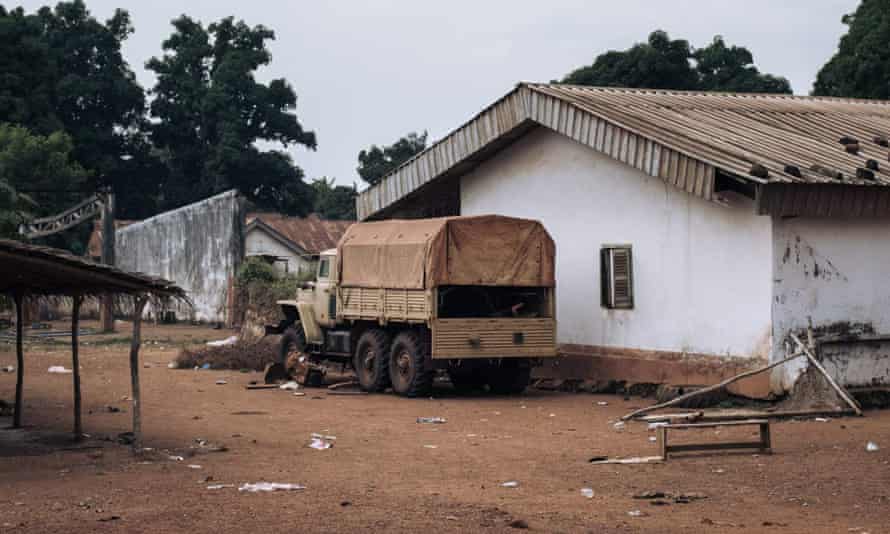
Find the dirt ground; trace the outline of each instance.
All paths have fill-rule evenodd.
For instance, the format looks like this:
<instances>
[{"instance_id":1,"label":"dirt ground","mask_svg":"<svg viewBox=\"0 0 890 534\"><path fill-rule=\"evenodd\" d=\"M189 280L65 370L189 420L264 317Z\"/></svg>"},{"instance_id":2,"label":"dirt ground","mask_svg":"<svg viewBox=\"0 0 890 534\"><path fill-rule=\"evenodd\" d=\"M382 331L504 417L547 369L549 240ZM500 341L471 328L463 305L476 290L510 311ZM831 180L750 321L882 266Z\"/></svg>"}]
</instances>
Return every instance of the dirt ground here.
<instances>
[{"instance_id":1,"label":"dirt ground","mask_svg":"<svg viewBox=\"0 0 890 534\"><path fill-rule=\"evenodd\" d=\"M865 418L777 422L772 428L774 455L728 454L695 455L648 465L590 465L590 457L654 455L657 450L645 425L631 422L618 431L611 424L630 409L648 404L648 399L532 391L519 397L457 396L443 383L432 398L409 400L386 395L334 396L323 390L306 390L302 398L281 390L248 391L243 387L260 374L167 369L182 344L227 337L229 332L186 326L146 327L142 374L145 445L156 450L146 458L134 457L127 447L105 440L131 428L126 337L128 325L117 336L85 336L82 352L84 421L90 448L77 448L67 440L72 423L71 375L47 374L49 365L72 365L65 344L30 346L26 355L25 433L8 430L10 418L0 418L0 531L22 532L433 532L515 532L523 527L542 532L890 532L890 411L868 411ZM207 489L211 484L240 484L261 481L304 484L302 492L241 493L234 487ZM657 506L633 496L648 491L703 494L703 499ZM313 432L336 436L335 447L324 451L306 447ZM227 451L189 456L198 438L228 447ZM0 373L0 399L13 400L16 374ZM722 440L735 434L710 430L684 435L681 439ZM0 367L16 363L11 346L0 343ZM421 416L444 416L445 424L417 424ZM869 440L881 446L878 452L866 452ZM581 488L592 488L593 498L582 496ZM505 481L518 481L518 487L501 487ZM752 437L746 429L735 437Z\"/></svg>"}]
</instances>

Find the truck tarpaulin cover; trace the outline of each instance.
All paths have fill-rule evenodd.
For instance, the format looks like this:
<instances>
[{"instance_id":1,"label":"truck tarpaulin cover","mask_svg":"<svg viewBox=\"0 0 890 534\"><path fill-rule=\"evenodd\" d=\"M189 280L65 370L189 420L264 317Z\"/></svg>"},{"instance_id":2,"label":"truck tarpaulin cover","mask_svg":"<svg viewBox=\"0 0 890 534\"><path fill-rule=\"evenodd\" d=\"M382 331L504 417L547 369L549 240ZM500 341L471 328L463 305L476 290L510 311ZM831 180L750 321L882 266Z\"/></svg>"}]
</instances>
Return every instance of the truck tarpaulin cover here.
<instances>
[{"instance_id":1,"label":"truck tarpaulin cover","mask_svg":"<svg viewBox=\"0 0 890 534\"><path fill-rule=\"evenodd\" d=\"M491 215L479 216L408 220L392 220L354 224L350 227L338 245L340 286L349 287L421 289L447 285L467 285L549 287L554 286L555 245L539 221Z\"/></svg>"}]
</instances>

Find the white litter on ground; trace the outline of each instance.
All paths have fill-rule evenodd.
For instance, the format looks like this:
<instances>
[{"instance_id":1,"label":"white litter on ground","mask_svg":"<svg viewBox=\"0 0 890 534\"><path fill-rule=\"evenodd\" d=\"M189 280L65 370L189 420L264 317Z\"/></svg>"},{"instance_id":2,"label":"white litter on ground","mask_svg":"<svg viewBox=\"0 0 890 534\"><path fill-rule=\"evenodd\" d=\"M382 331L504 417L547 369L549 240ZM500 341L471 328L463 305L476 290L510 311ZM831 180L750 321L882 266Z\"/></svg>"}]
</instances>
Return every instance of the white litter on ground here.
<instances>
[{"instance_id":1,"label":"white litter on ground","mask_svg":"<svg viewBox=\"0 0 890 534\"><path fill-rule=\"evenodd\" d=\"M336 436L320 435L322 434L313 433L311 436L311 440L307 447L319 450L323 450L332 448L336 439Z\"/></svg>"},{"instance_id":2,"label":"white litter on ground","mask_svg":"<svg viewBox=\"0 0 890 534\"><path fill-rule=\"evenodd\" d=\"M436 445L432 445L428 444L423 446L425 447L424 448L432 449L436 449L439 447Z\"/></svg>"},{"instance_id":3,"label":"white litter on ground","mask_svg":"<svg viewBox=\"0 0 890 534\"><path fill-rule=\"evenodd\" d=\"M216 385L226 385L227 383L227 381L222 379L220 379L215 382Z\"/></svg>"},{"instance_id":4,"label":"white litter on ground","mask_svg":"<svg viewBox=\"0 0 890 534\"><path fill-rule=\"evenodd\" d=\"M591 499L594 497L594 490L591 488L581 488L580 492L582 496L586 498Z\"/></svg>"},{"instance_id":5,"label":"white litter on ground","mask_svg":"<svg viewBox=\"0 0 890 534\"><path fill-rule=\"evenodd\" d=\"M172 455L167 457L169 458L168 459L172 461L182 461L185 459L181 456Z\"/></svg>"},{"instance_id":6,"label":"white litter on ground","mask_svg":"<svg viewBox=\"0 0 890 534\"><path fill-rule=\"evenodd\" d=\"M510 488L515 488L519 486L519 482L514 480L502 482L501 487Z\"/></svg>"},{"instance_id":7,"label":"white litter on ground","mask_svg":"<svg viewBox=\"0 0 890 534\"><path fill-rule=\"evenodd\" d=\"M207 488L209 490L217 490L227 488L233 488L236 486L233 484L215 484L213 485L208 485Z\"/></svg>"},{"instance_id":8,"label":"white litter on ground","mask_svg":"<svg viewBox=\"0 0 890 534\"><path fill-rule=\"evenodd\" d=\"M874 442L868 442L866 446L866 451L871 452L876 452L880 449L878 445Z\"/></svg>"},{"instance_id":9,"label":"white litter on ground","mask_svg":"<svg viewBox=\"0 0 890 534\"><path fill-rule=\"evenodd\" d=\"M286 383L279 386L281 390L295 391L299 389L299 384L295 381L291 381Z\"/></svg>"},{"instance_id":10,"label":"white litter on ground","mask_svg":"<svg viewBox=\"0 0 890 534\"><path fill-rule=\"evenodd\" d=\"M443 424L447 422L447 419L443 417L418 417L416 421L419 424Z\"/></svg>"},{"instance_id":11,"label":"white litter on ground","mask_svg":"<svg viewBox=\"0 0 890 534\"><path fill-rule=\"evenodd\" d=\"M241 492L263 492L286 491L304 490L305 486L299 484L285 483L258 482L256 483L243 483L237 490Z\"/></svg>"},{"instance_id":12,"label":"white litter on ground","mask_svg":"<svg viewBox=\"0 0 890 534\"><path fill-rule=\"evenodd\" d=\"M73 370L67 369L63 366L52 366L48 368L48 373L61 374L69 374L73 372L71 371Z\"/></svg>"},{"instance_id":13,"label":"white litter on ground","mask_svg":"<svg viewBox=\"0 0 890 534\"><path fill-rule=\"evenodd\" d=\"M205 344L208 346L212 346L216 347L221 346L226 346L235 344L238 340L238 336L231 336L225 339L214 341L210 341Z\"/></svg>"},{"instance_id":14,"label":"white litter on ground","mask_svg":"<svg viewBox=\"0 0 890 534\"><path fill-rule=\"evenodd\" d=\"M187 467L191 469L202 469L202 467L201 465L193 464L188 464Z\"/></svg>"}]
</instances>

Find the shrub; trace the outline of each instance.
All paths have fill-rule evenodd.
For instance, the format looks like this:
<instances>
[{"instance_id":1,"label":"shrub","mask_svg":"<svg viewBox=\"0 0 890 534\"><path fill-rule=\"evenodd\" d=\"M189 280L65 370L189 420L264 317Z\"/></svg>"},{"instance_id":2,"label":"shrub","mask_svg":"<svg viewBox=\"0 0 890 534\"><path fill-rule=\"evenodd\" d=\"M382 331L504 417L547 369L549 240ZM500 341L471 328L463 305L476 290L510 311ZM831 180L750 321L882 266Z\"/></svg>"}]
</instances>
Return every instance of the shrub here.
<instances>
[{"instance_id":1,"label":"shrub","mask_svg":"<svg viewBox=\"0 0 890 534\"><path fill-rule=\"evenodd\" d=\"M255 282L270 284L276 281L277 274L273 266L262 258L254 256L246 258L242 263L236 274L236 281L239 286L246 287Z\"/></svg>"}]
</instances>

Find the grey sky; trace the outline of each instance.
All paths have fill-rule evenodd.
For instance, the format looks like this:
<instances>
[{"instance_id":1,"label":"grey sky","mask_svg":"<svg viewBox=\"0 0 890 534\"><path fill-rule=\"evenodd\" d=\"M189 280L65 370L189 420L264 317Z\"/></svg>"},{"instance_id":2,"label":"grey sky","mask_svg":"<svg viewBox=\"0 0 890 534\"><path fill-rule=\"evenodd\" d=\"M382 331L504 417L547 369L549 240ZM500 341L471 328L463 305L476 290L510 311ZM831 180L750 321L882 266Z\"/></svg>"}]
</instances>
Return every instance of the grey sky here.
<instances>
[{"instance_id":1,"label":"grey sky","mask_svg":"<svg viewBox=\"0 0 890 534\"><path fill-rule=\"evenodd\" d=\"M273 61L261 78L284 77L292 83L299 97L297 113L304 127L318 133L319 151L293 150L294 157L309 179L327 175L344 184L360 182L355 171L357 152L371 144L388 144L409 131L428 129L431 139L439 138L522 81L549 81L593 60L596 55L610 49L622 49L646 38L652 29L666 29L673 38L685 38L695 46L705 46L716 33L724 36L728 42L749 47L760 70L789 78L797 94L808 94L817 70L832 55L845 28L840 22L842 15L853 11L859 0L537 0L453 0L433 2L412 0L345 1L223 0L142 0L85 0L94 15L105 20L117 6L130 10L136 31L125 46L125 54L146 89L154 80L142 67L149 56L161 54L161 43L171 32L170 20L183 13L207 23L229 15L274 29L278 38L272 45ZM22 4L29 11L49 2L26 0Z\"/></svg>"}]
</instances>

